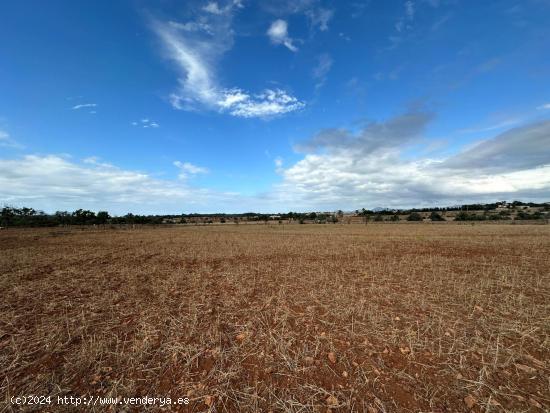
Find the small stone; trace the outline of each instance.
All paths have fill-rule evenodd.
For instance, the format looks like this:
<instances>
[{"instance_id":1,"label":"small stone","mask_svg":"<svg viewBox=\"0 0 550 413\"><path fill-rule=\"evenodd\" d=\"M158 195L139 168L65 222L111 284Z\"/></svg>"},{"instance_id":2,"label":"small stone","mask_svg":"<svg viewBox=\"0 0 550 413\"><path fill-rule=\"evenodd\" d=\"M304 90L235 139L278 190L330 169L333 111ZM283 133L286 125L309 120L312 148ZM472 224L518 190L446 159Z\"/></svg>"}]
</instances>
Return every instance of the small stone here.
<instances>
[{"instance_id":1,"label":"small stone","mask_svg":"<svg viewBox=\"0 0 550 413\"><path fill-rule=\"evenodd\" d=\"M240 333L235 337L237 341L241 341L241 342L245 340L247 336L248 335L244 332Z\"/></svg>"},{"instance_id":2,"label":"small stone","mask_svg":"<svg viewBox=\"0 0 550 413\"><path fill-rule=\"evenodd\" d=\"M477 400L471 395L469 395L464 398L464 401L466 405L469 409L472 409L477 402Z\"/></svg>"},{"instance_id":3,"label":"small stone","mask_svg":"<svg viewBox=\"0 0 550 413\"><path fill-rule=\"evenodd\" d=\"M411 352L410 348L407 346L403 346L405 347L400 347L400 350L402 354L407 354Z\"/></svg>"},{"instance_id":4,"label":"small stone","mask_svg":"<svg viewBox=\"0 0 550 413\"><path fill-rule=\"evenodd\" d=\"M205 398L204 402L206 406L211 407L214 403L214 397L210 395L206 395Z\"/></svg>"},{"instance_id":5,"label":"small stone","mask_svg":"<svg viewBox=\"0 0 550 413\"><path fill-rule=\"evenodd\" d=\"M338 404L338 399L333 395L331 395L327 397L326 402L328 406L337 406Z\"/></svg>"}]
</instances>

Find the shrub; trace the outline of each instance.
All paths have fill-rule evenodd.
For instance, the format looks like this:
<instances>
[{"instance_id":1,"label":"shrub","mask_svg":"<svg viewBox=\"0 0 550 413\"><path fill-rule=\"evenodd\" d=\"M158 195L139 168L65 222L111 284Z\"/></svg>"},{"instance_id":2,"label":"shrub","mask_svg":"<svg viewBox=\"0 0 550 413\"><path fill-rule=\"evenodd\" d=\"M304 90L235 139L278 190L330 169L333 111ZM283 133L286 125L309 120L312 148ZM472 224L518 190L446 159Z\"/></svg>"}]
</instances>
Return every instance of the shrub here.
<instances>
[{"instance_id":1,"label":"shrub","mask_svg":"<svg viewBox=\"0 0 550 413\"><path fill-rule=\"evenodd\" d=\"M438 213L434 211L430 214L430 217L431 221L445 221L445 218L444 218Z\"/></svg>"},{"instance_id":2,"label":"shrub","mask_svg":"<svg viewBox=\"0 0 550 413\"><path fill-rule=\"evenodd\" d=\"M423 218L422 217L419 213L415 212L413 212L407 217L407 221L422 221Z\"/></svg>"}]
</instances>

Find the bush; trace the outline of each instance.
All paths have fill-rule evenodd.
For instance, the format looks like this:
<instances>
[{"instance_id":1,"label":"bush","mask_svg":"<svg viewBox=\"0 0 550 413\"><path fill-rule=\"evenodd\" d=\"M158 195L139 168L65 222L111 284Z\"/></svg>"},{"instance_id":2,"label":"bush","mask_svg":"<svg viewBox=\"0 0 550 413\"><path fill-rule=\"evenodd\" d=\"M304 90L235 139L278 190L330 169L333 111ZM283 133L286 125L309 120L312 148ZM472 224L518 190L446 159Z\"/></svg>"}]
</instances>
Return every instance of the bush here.
<instances>
[{"instance_id":1,"label":"bush","mask_svg":"<svg viewBox=\"0 0 550 413\"><path fill-rule=\"evenodd\" d=\"M444 218L438 213L434 211L434 212L431 213L430 216L431 221L445 221L445 218Z\"/></svg>"},{"instance_id":2,"label":"bush","mask_svg":"<svg viewBox=\"0 0 550 413\"><path fill-rule=\"evenodd\" d=\"M484 215L468 214L467 212L461 211L456 215L455 220L456 221L482 221L487 219L488 218Z\"/></svg>"},{"instance_id":3,"label":"bush","mask_svg":"<svg viewBox=\"0 0 550 413\"><path fill-rule=\"evenodd\" d=\"M419 213L413 212L407 217L407 221L422 221L423 219L421 215Z\"/></svg>"},{"instance_id":4,"label":"bush","mask_svg":"<svg viewBox=\"0 0 550 413\"><path fill-rule=\"evenodd\" d=\"M533 213L534 214L530 214L527 212L519 211L516 217L517 220L533 220L544 219L544 214L538 211Z\"/></svg>"}]
</instances>

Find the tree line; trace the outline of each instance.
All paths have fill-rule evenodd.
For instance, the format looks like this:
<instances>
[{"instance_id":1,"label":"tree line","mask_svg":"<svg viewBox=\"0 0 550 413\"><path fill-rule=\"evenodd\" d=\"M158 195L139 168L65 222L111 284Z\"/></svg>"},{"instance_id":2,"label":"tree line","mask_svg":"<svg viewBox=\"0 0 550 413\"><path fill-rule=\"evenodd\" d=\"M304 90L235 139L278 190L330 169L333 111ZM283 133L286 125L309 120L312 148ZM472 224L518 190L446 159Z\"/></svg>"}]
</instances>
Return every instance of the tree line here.
<instances>
[{"instance_id":1,"label":"tree line","mask_svg":"<svg viewBox=\"0 0 550 413\"><path fill-rule=\"evenodd\" d=\"M130 213L123 216L112 216L106 211L100 211L96 212L84 209L78 209L72 212L64 211L58 211L52 214L26 207L19 208L6 206L0 210L0 227L40 227L74 225L137 224L160 224L175 220L182 223L195 222L199 218L204 223L212 223L215 218L220 223L247 221L279 221L288 220L300 223L310 222L321 223L338 223L345 215L341 209L333 213L317 212L309 212L305 213L293 212L282 213L275 215L250 212L239 214L227 214L223 213L207 214L200 214L196 213L173 215L137 215ZM425 218L433 221L444 221L448 220L441 214L450 211L460 211L454 216L454 221L472 221L521 220L534 220L547 219L549 214L538 211L530 213L525 210L529 207L543 207L544 211L550 211L550 204L523 203L519 201L515 201L509 204L509 209L494 211L502 203L486 204L476 204L462 205L459 210L454 207L444 208L398 210L383 209L375 211L366 209L356 210L355 214L362 217L364 222L399 221L404 217L407 221L421 221L425 219L421 213L431 213ZM482 211L482 214L474 213L468 211ZM512 211L517 212L512 217Z\"/></svg>"},{"instance_id":2,"label":"tree line","mask_svg":"<svg viewBox=\"0 0 550 413\"><path fill-rule=\"evenodd\" d=\"M0 226L5 227L21 226L28 227L41 227L71 225L93 225L116 224L157 224L162 223L164 216L154 215L135 215L130 213L120 217L113 217L106 211L101 211L97 212L83 209L79 209L72 212L64 211L58 211L53 214L46 214L45 212L26 207L21 208L9 207L4 207L0 212Z\"/></svg>"}]
</instances>

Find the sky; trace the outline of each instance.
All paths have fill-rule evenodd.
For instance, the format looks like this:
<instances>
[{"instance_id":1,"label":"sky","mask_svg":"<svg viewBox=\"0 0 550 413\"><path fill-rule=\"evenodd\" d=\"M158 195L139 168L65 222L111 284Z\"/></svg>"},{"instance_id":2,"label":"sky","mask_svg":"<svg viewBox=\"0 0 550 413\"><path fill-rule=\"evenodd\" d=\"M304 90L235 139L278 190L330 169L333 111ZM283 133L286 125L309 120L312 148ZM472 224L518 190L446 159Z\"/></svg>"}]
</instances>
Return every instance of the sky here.
<instances>
[{"instance_id":1,"label":"sky","mask_svg":"<svg viewBox=\"0 0 550 413\"><path fill-rule=\"evenodd\" d=\"M0 2L0 205L25 206L50 212L79 209L107 210L113 214L150 214L318 211L441 206L502 200L550 202L550 0L394 0L332 1L314 0L138 1L30 1Z\"/></svg>"}]
</instances>

